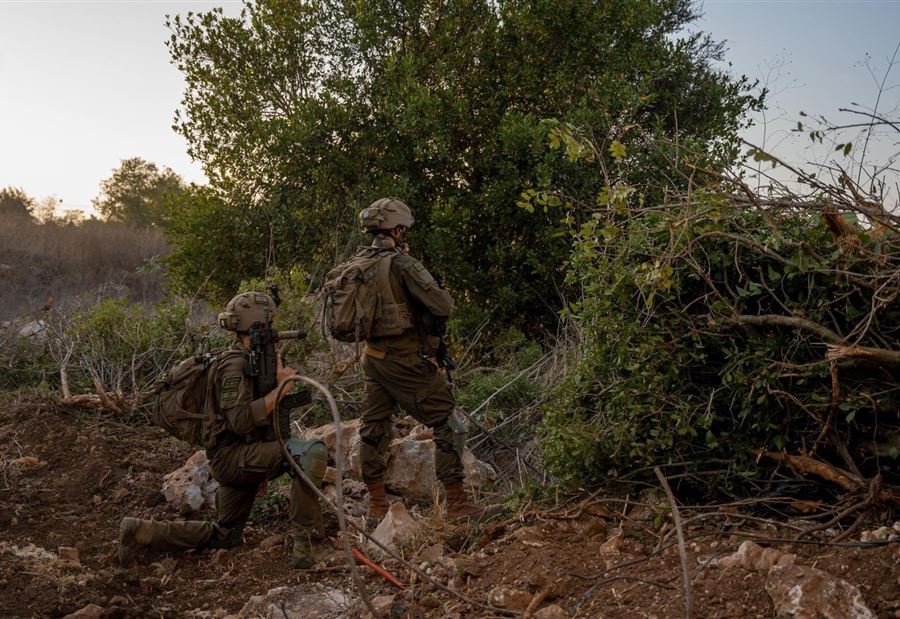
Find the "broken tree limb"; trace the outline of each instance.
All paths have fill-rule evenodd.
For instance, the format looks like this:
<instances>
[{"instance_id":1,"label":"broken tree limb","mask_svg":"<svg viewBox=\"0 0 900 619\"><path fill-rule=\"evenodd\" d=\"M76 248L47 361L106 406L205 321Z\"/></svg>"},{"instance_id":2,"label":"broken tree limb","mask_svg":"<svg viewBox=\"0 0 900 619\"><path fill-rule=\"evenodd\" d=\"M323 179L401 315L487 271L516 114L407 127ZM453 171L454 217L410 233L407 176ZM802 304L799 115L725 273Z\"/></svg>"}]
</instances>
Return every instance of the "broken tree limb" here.
<instances>
[{"instance_id":1,"label":"broken tree limb","mask_svg":"<svg viewBox=\"0 0 900 619\"><path fill-rule=\"evenodd\" d=\"M685 603L685 615L686 619L691 619L693 608L693 601L690 570L687 555L684 535L682 523L679 511L672 491L665 476L659 467L655 465L654 472L657 478L660 482L665 492L672 511L673 520L676 528L678 543L678 548L682 566L683 576L683 584Z\"/></svg>"},{"instance_id":2,"label":"broken tree limb","mask_svg":"<svg viewBox=\"0 0 900 619\"><path fill-rule=\"evenodd\" d=\"M799 473L810 474L830 482L834 483L849 492L857 492L866 487L865 480L847 471L824 462L807 456L786 454L777 452L764 451L758 454L775 461L786 463L790 468Z\"/></svg>"},{"instance_id":3,"label":"broken tree limb","mask_svg":"<svg viewBox=\"0 0 900 619\"><path fill-rule=\"evenodd\" d=\"M752 315L740 314L733 317L733 321L742 325L765 326L779 326L803 330L817 335L826 342L837 345L843 344L845 340L841 336L827 328L813 321L807 319L794 316L787 316L775 314L761 315Z\"/></svg>"},{"instance_id":4,"label":"broken tree limb","mask_svg":"<svg viewBox=\"0 0 900 619\"><path fill-rule=\"evenodd\" d=\"M866 359L890 365L900 365L900 351L863 346L846 345L846 339L831 330L813 321L799 317L774 314L762 315L753 315L739 314L730 319L735 323L743 325L764 326L778 326L802 330L817 335L829 345L826 356L827 360L837 360L849 357Z\"/></svg>"}]
</instances>

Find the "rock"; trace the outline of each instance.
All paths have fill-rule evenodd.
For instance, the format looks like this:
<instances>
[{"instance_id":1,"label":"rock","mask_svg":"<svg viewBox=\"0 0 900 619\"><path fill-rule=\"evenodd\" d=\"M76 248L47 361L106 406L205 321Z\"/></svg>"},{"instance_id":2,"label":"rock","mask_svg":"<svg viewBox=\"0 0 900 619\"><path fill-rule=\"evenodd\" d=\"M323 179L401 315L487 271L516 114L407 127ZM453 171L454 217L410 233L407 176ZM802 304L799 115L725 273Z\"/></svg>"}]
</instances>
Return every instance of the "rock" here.
<instances>
[{"instance_id":1,"label":"rock","mask_svg":"<svg viewBox=\"0 0 900 619\"><path fill-rule=\"evenodd\" d=\"M46 462L42 461L38 458L33 456L23 456L12 461L11 464L14 466L18 466L24 468L35 468L46 464Z\"/></svg>"},{"instance_id":2,"label":"rock","mask_svg":"<svg viewBox=\"0 0 900 619\"><path fill-rule=\"evenodd\" d=\"M96 604L90 604L75 612L64 616L64 619L100 619L104 613L104 609Z\"/></svg>"},{"instance_id":3,"label":"rock","mask_svg":"<svg viewBox=\"0 0 900 619\"><path fill-rule=\"evenodd\" d=\"M487 599L488 603L497 607L512 610L522 611L526 609L531 601L532 595L526 591L504 586L496 586L488 594Z\"/></svg>"},{"instance_id":4,"label":"rock","mask_svg":"<svg viewBox=\"0 0 900 619\"><path fill-rule=\"evenodd\" d=\"M432 498L437 482L434 463L435 449L432 430L422 425L416 425L405 435L393 440L388 450L385 482L390 491L401 496L416 500L428 500ZM479 461L470 450L465 449L462 458L465 476L464 483L471 489L477 489L497 477L496 471L489 464ZM352 472L354 477L359 477L358 447L359 441L358 434L350 444Z\"/></svg>"},{"instance_id":5,"label":"rock","mask_svg":"<svg viewBox=\"0 0 900 619\"><path fill-rule=\"evenodd\" d=\"M259 545L259 549L265 552L269 552L278 548L284 544L284 536L279 534L273 534L262 541Z\"/></svg>"},{"instance_id":6,"label":"rock","mask_svg":"<svg viewBox=\"0 0 900 619\"><path fill-rule=\"evenodd\" d=\"M45 341L47 338L47 330L48 326L46 322L42 320L27 322L19 330L18 335L22 338L33 338L39 341Z\"/></svg>"},{"instance_id":7,"label":"rock","mask_svg":"<svg viewBox=\"0 0 900 619\"><path fill-rule=\"evenodd\" d=\"M437 543L420 552L419 557L420 560L431 564L437 563L443 556L443 544Z\"/></svg>"},{"instance_id":8,"label":"rock","mask_svg":"<svg viewBox=\"0 0 900 619\"><path fill-rule=\"evenodd\" d=\"M596 536L597 536L606 534L608 526L606 521L601 518L591 518L586 522L580 523L580 539L586 541Z\"/></svg>"},{"instance_id":9,"label":"rock","mask_svg":"<svg viewBox=\"0 0 900 619\"><path fill-rule=\"evenodd\" d=\"M129 487L123 483L124 484L120 486L113 495L110 500L114 503L121 503L129 496L130 492Z\"/></svg>"},{"instance_id":10,"label":"rock","mask_svg":"<svg viewBox=\"0 0 900 619\"><path fill-rule=\"evenodd\" d=\"M858 588L842 579L834 577L824 571L805 566L795 565L775 565L768 573L765 587L774 604L777 618L813 619L875 619L876 615L868 608Z\"/></svg>"},{"instance_id":11,"label":"rock","mask_svg":"<svg viewBox=\"0 0 900 619\"><path fill-rule=\"evenodd\" d=\"M211 509L215 507L215 495L218 484L212 477L210 473L208 460L204 451L196 451L186 462L182 467L166 475L162 488L162 494L169 503L173 505L183 514L190 514L207 508Z\"/></svg>"},{"instance_id":12,"label":"rock","mask_svg":"<svg viewBox=\"0 0 900 619\"><path fill-rule=\"evenodd\" d=\"M395 595L385 595L381 596L377 596L371 599L372 605L378 614L379 618L384 617L388 617L395 599ZM361 615L361 619L374 619L370 611L365 607Z\"/></svg>"},{"instance_id":13,"label":"rock","mask_svg":"<svg viewBox=\"0 0 900 619\"><path fill-rule=\"evenodd\" d=\"M752 541L747 540L742 543L737 551L731 555L719 559L718 565L725 568L738 567L763 573L767 573L773 566L784 566L793 565L796 560L796 555L783 552L774 548L763 548Z\"/></svg>"},{"instance_id":14,"label":"rock","mask_svg":"<svg viewBox=\"0 0 900 619\"><path fill-rule=\"evenodd\" d=\"M60 546L58 549L58 561L60 565L67 567L81 567L80 558L80 554L78 548L72 547Z\"/></svg>"},{"instance_id":15,"label":"rock","mask_svg":"<svg viewBox=\"0 0 900 619\"><path fill-rule=\"evenodd\" d=\"M552 604L539 610L533 615L534 619L567 619L569 616L563 608L556 604Z\"/></svg>"},{"instance_id":16,"label":"rock","mask_svg":"<svg viewBox=\"0 0 900 619\"><path fill-rule=\"evenodd\" d=\"M432 498L435 484L437 483L435 469L435 446L432 440L416 440L412 434L408 436L394 440L390 448L387 468L384 478L387 488L392 492L411 499L424 500Z\"/></svg>"},{"instance_id":17,"label":"rock","mask_svg":"<svg viewBox=\"0 0 900 619\"><path fill-rule=\"evenodd\" d=\"M285 619L339 619L350 616L352 601L349 595L342 590L315 584L304 584L292 587L280 587L269 590L265 595L251 597L238 614L237 618L277 617Z\"/></svg>"},{"instance_id":18,"label":"rock","mask_svg":"<svg viewBox=\"0 0 900 619\"><path fill-rule=\"evenodd\" d=\"M896 523L893 529L886 526L883 526L874 530L861 532L860 541L865 542L873 542L897 539L898 535L894 529L896 529Z\"/></svg>"},{"instance_id":19,"label":"rock","mask_svg":"<svg viewBox=\"0 0 900 619\"><path fill-rule=\"evenodd\" d=\"M420 604L422 608L427 609L432 609L440 607L440 602L438 598L432 595L426 595L420 599Z\"/></svg>"},{"instance_id":20,"label":"rock","mask_svg":"<svg viewBox=\"0 0 900 619\"><path fill-rule=\"evenodd\" d=\"M624 540L624 533L621 527L616 529L613 533L601 546L597 551L601 554L617 554Z\"/></svg>"},{"instance_id":21,"label":"rock","mask_svg":"<svg viewBox=\"0 0 900 619\"><path fill-rule=\"evenodd\" d=\"M486 570L486 567L483 561L472 557L461 557L456 560L457 571L463 575L470 575L477 578L483 576Z\"/></svg>"},{"instance_id":22,"label":"rock","mask_svg":"<svg viewBox=\"0 0 900 619\"><path fill-rule=\"evenodd\" d=\"M359 432L360 418L341 423L340 442L343 456L346 460L345 465L349 470L349 474L359 477L358 451L359 447ZM323 440L328 450L331 461L336 461L336 447L338 434L333 423L329 423L318 427L306 433L305 438Z\"/></svg>"},{"instance_id":23,"label":"rock","mask_svg":"<svg viewBox=\"0 0 900 619\"><path fill-rule=\"evenodd\" d=\"M396 502L391 505L388 512L378 525L372 534L373 538L387 547L396 550L402 545L410 540L417 529L418 525L406 509L402 502ZM373 544L369 544L375 553L381 551Z\"/></svg>"},{"instance_id":24,"label":"rock","mask_svg":"<svg viewBox=\"0 0 900 619\"><path fill-rule=\"evenodd\" d=\"M9 553L30 564L36 564L54 561L58 558L57 555L39 546L30 543L21 547L9 544L5 542L0 542L0 554L5 553Z\"/></svg>"}]
</instances>

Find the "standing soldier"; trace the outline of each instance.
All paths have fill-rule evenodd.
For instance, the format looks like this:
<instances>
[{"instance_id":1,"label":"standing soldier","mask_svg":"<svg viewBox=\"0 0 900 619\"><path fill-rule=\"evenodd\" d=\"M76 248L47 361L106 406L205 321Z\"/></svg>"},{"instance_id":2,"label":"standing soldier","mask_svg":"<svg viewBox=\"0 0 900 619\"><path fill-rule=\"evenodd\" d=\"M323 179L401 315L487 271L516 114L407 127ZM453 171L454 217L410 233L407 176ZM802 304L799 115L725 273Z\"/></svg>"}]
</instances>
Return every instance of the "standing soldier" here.
<instances>
[{"instance_id":1,"label":"standing soldier","mask_svg":"<svg viewBox=\"0 0 900 619\"><path fill-rule=\"evenodd\" d=\"M477 519L495 514L500 507L481 508L471 503L463 486L462 441L454 441L453 418L455 402L447 382L438 369L435 357L453 306L452 298L435 280L422 263L407 254L408 246L401 241L414 220L409 207L398 198L381 198L360 213L360 221L364 229L374 236L371 246L361 249L358 256L391 258L389 277L379 283L379 294L383 306L390 306L394 329L391 335L372 334L366 341L362 363L365 375L365 388L362 419L360 427L360 460L363 479L367 486L370 502L367 516L372 521L385 515L389 506L385 490L385 454L393 434L391 418L398 404L410 415L434 431L436 475L445 488L448 517L455 520ZM393 303L385 303L385 299L393 299Z\"/></svg>"},{"instance_id":2,"label":"standing soldier","mask_svg":"<svg viewBox=\"0 0 900 619\"><path fill-rule=\"evenodd\" d=\"M173 551L197 548L229 548L240 544L243 530L258 492L269 480L291 471L272 428L273 416L278 391L295 372L290 368L282 367L280 356L277 361L277 388L254 399L254 383L245 373L250 347L249 330L254 323L269 325L275 317L276 307L271 297L256 291L235 295L219 316L219 325L236 333L236 340L210 371L215 412L207 430L206 452L213 476L219 484L216 495L217 521L192 521L174 522L145 520L127 517L122 520L118 556L121 564L129 565L142 547L158 551ZM294 567L308 570L315 562L313 544L324 539L321 509L315 493L296 475L291 482L290 517L295 530L291 562ZM288 447L308 476L320 486L327 465L327 450L321 441L289 439Z\"/></svg>"}]
</instances>

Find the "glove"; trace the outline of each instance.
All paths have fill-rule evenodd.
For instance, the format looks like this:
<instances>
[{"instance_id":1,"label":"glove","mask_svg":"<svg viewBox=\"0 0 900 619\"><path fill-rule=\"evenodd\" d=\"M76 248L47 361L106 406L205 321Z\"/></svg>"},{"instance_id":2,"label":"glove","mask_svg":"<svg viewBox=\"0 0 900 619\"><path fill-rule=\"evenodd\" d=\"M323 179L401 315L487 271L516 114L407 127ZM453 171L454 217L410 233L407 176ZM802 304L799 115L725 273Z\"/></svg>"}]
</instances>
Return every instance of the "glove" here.
<instances>
[{"instance_id":1,"label":"glove","mask_svg":"<svg viewBox=\"0 0 900 619\"><path fill-rule=\"evenodd\" d=\"M456 363L450 354L449 350L443 338L441 338L440 343L437 350L436 357L439 366L447 370L452 370L456 369Z\"/></svg>"}]
</instances>

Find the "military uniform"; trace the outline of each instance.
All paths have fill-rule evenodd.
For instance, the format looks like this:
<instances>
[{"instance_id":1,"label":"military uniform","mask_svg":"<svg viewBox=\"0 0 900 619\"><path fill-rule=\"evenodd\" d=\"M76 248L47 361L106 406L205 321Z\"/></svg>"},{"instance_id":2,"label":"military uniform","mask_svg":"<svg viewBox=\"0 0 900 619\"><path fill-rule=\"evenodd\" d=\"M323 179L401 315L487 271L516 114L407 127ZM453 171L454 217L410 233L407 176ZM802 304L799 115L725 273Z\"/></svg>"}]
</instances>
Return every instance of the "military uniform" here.
<instances>
[{"instance_id":1,"label":"military uniform","mask_svg":"<svg viewBox=\"0 0 900 619\"><path fill-rule=\"evenodd\" d=\"M372 337L367 340L362 363L365 375L365 389L360 434L360 461L363 479L368 484L381 480L385 471L385 453L393 431L391 417L398 405L416 420L433 429L436 452L435 459L437 478L446 485L463 480L463 469L459 451L448 422L455 408L455 401L443 374L438 372L437 365L430 360L437 348L436 325L445 322L454 307L448 292L440 287L420 261L397 250L392 240L377 235L372 246L359 252L393 257L391 265L392 296L406 304L414 325L400 336Z\"/></svg>"},{"instance_id":2,"label":"military uniform","mask_svg":"<svg viewBox=\"0 0 900 619\"><path fill-rule=\"evenodd\" d=\"M376 314L368 331L362 364L365 375L363 411L360 429L360 465L369 496L368 522L373 523L388 511L388 502L384 481L385 455L393 433L391 415L398 407L434 431L436 474L445 490L448 517L452 520L477 519L491 516L501 511L499 506L478 507L470 502L462 482L464 476L461 458L464 440L464 428L453 419L455 402L444 375L439 372L435 360L447 320L453 308L452 299L420 262L397 248L397 243L414 222L412 211L399 198L387 197L375 201L359 214L360 225L374 236L372 246L360 250L359 257L391 259L387 278L381 277L381 268L374 280L378 288L381 315ZM380 267L385 261L375 261ZM451 424L461 432L455 433Z\"/></svg>"},{"instance_id":3,"label":"military uniform","mask_svg":"<svg viewBox=\"0 0 900 619\"><path fill-rule=\"evenodd\" d=\"M272 427L273 416L266 411L265 396L254 398L252 379L245 375L246 349L237 341L229 350L222 354L209 379L213 381L212 393L216 413L208 425L206 451L212 476L219 484L216 494L216 521L153 521L125 518L122 523L119 557L123 564L129 564L141 546L159 551L173 551L204 547L229 548L240 543L243 530L261 484L291 471ZM321 509L316 494L296 475L291 481L290 504L290 519L295 528L295 541L292 562L298 567L311 567L312 561L311 541L323 538L323 525ZM321 487L327 461L327 451L322 441L300 441L291 438L295 455L311 479Z\"/></svg>"}]
</instances>

